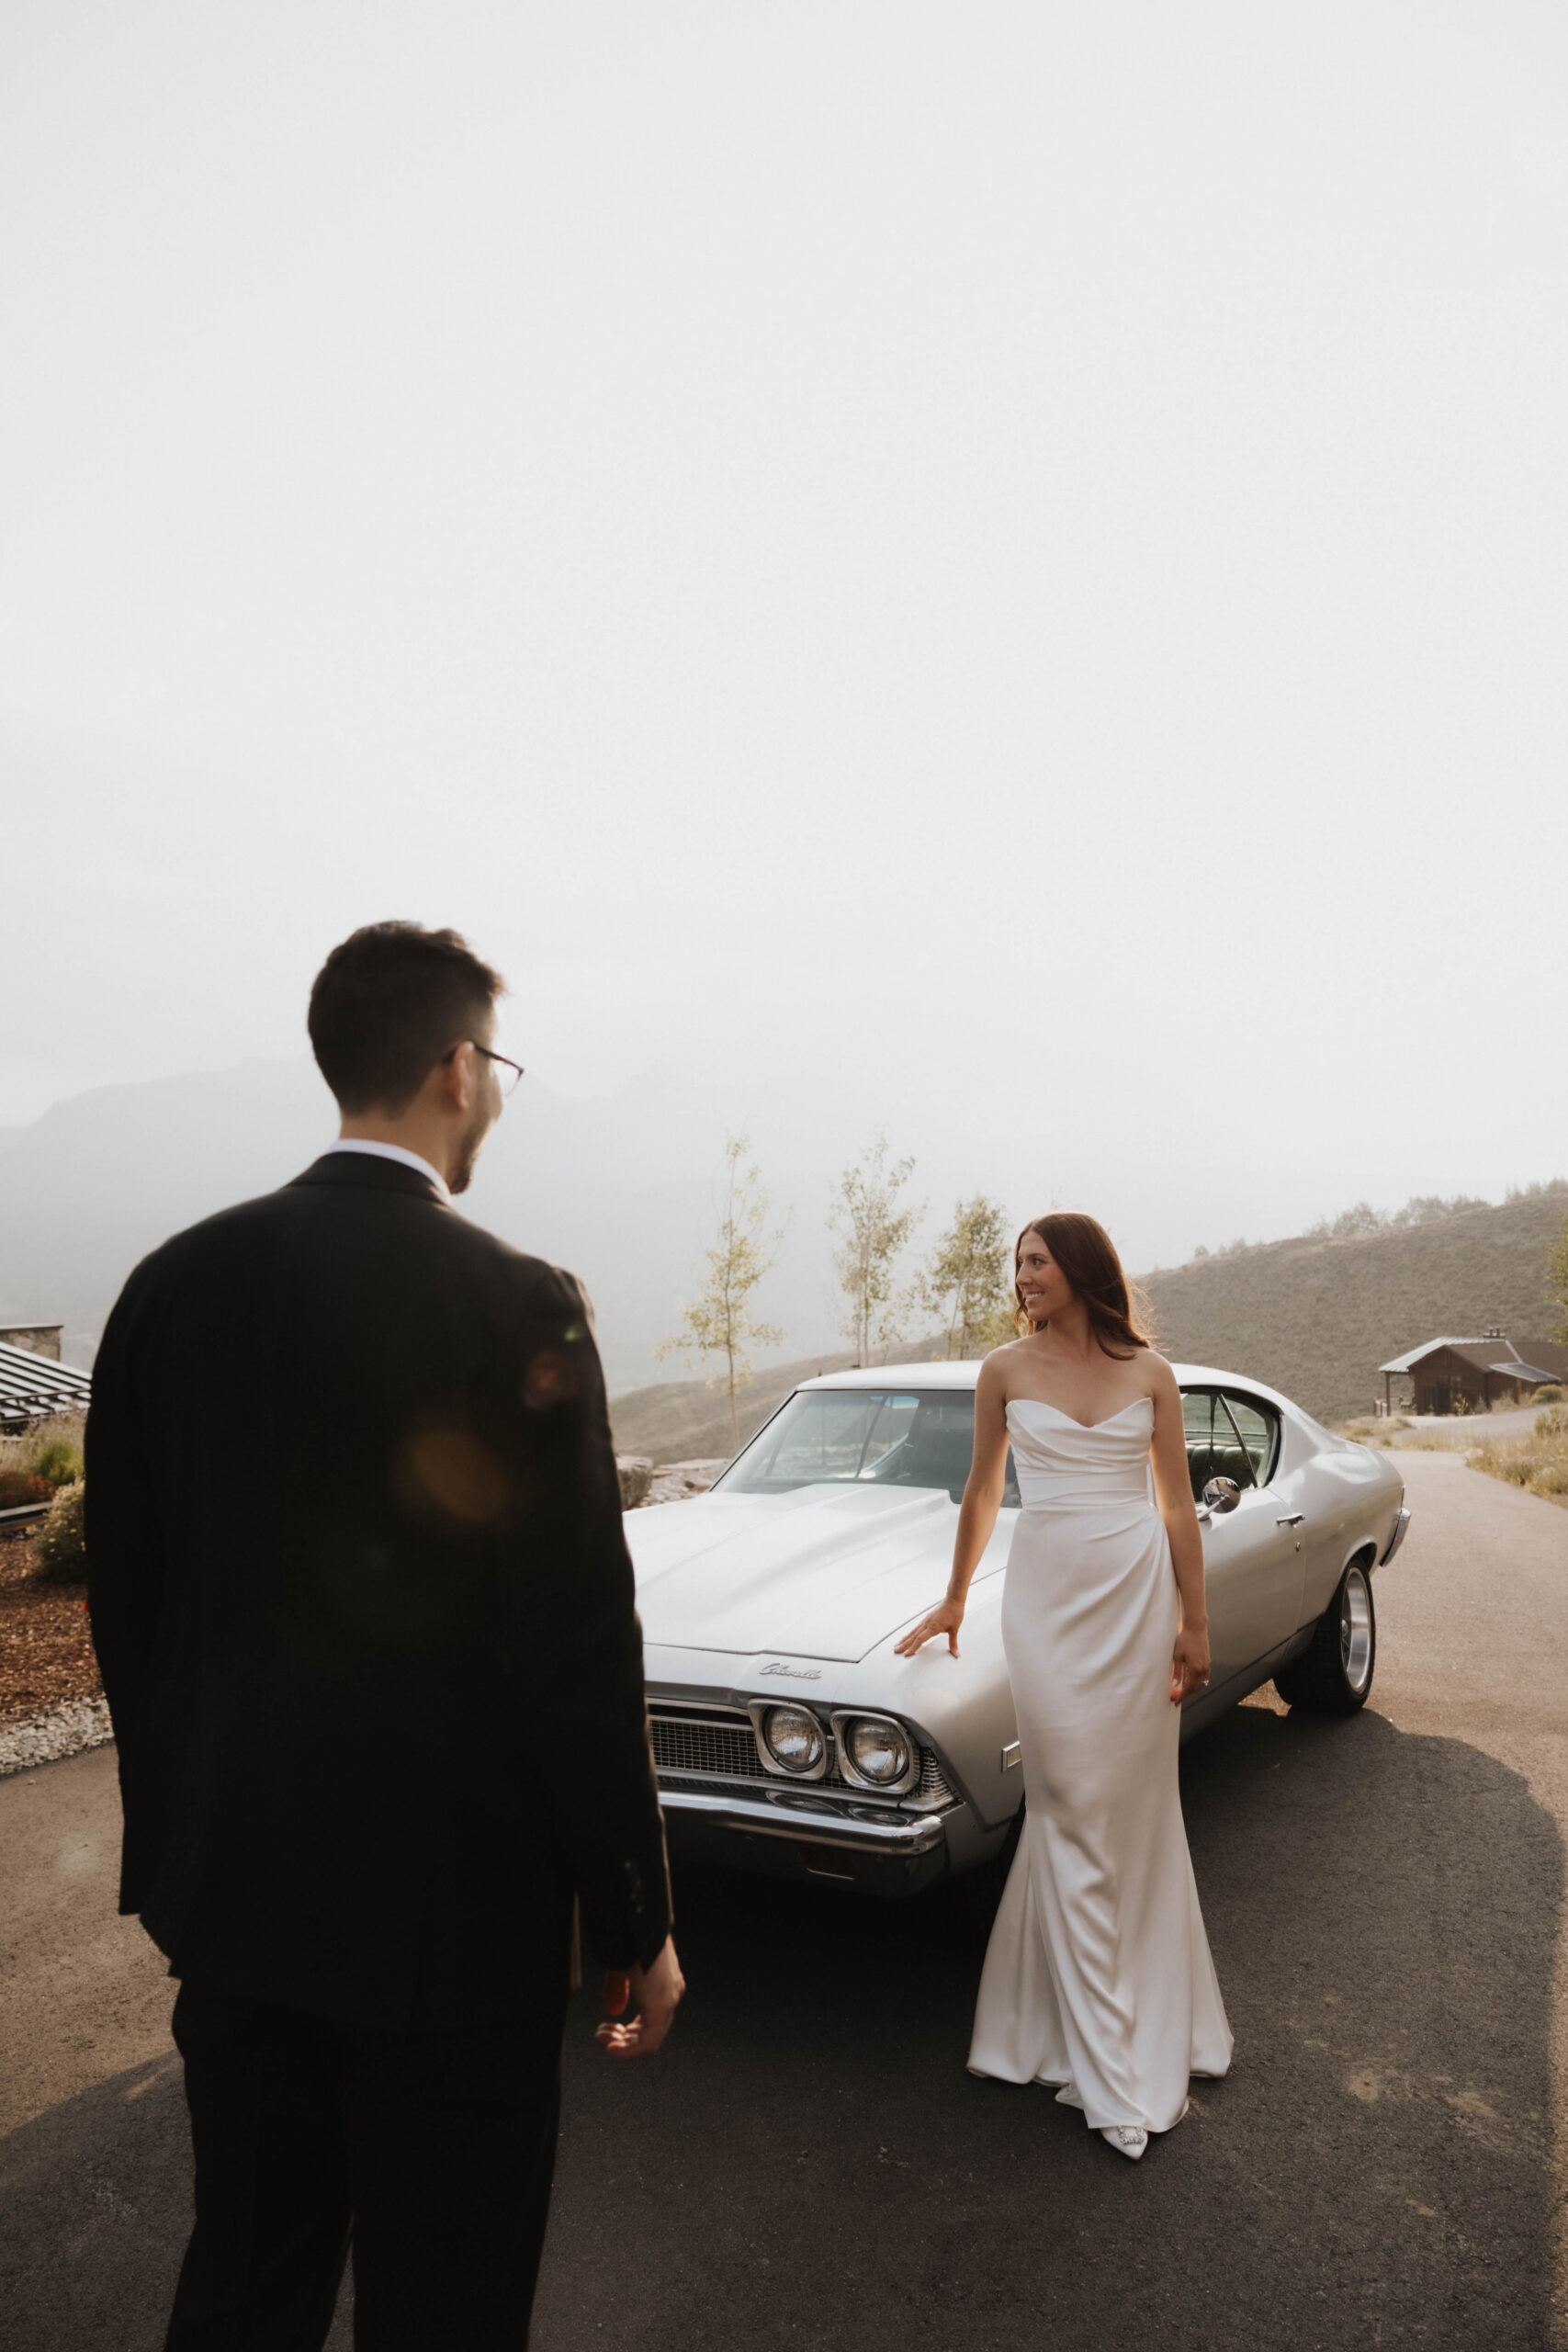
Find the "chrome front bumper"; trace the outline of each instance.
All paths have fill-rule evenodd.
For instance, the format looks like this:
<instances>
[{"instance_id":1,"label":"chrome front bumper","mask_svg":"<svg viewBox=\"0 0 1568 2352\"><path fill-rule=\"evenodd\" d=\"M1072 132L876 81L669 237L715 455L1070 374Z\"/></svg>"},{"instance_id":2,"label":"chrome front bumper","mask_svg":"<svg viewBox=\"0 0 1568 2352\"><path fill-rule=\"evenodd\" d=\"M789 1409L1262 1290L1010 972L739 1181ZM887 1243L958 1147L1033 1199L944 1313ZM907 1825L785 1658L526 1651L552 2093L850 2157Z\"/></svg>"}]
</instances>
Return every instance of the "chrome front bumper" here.
<instances>
[{"instance_id":1,"label":"chrome front bumper","mask_svg":"<svg viewBox=\"0 0 1568 2352\"><path fill-rule=\"evenodd\" d=\"M796 1787L740 1792L661 1787L660 1796L671 1853L773 1877L825 1882L866 1894L897 1897L910 1895L947 1874L952 1864L946 1814L930 1812L906 1815L843 1800L826 1804ZM960 1804L949 1811L962 1815L966 1809Z\"/></svg>"},{"instance_id":2,"label":"chrome front bumper","mask_svg":"<svg viewBox=\"0 0 1568 2352\"><path fill-rule=\"evenodd\" d=\"M945 1846L946 1835L942 1815L896 1815L871 1808L814 1803L796 1789L760 1792L755 1797L664 1788L660 1792L664 1815L697 1815L714 1827L739 1830L749 1835L781 1838L868 1855L911 1857L928 1853Z\"/></svg>"}]
</instances>

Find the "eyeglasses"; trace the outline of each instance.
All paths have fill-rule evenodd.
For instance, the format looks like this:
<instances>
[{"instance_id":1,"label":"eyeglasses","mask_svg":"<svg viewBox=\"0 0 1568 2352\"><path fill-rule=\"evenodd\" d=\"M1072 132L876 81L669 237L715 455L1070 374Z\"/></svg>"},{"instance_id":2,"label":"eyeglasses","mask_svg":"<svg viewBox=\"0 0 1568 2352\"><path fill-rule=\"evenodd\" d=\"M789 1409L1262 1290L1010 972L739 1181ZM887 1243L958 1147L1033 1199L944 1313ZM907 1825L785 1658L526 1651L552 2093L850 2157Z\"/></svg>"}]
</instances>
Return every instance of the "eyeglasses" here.
<instances>
[{"instance_id":1,"label":"eyeglasses","mask_svg":"<svg viewBox=\"0 0 1568 2352\"><path fill-rule=\"evenodd\" d=\"M474 1040L464 1040L452 1046L443 1057L443 1061L450 1061L465 1042L470 1044L475 1050L496 1067L498 1085L502 1101L509 1099L525 1072L523 1066Z\"/></svg>"}]
</instances>

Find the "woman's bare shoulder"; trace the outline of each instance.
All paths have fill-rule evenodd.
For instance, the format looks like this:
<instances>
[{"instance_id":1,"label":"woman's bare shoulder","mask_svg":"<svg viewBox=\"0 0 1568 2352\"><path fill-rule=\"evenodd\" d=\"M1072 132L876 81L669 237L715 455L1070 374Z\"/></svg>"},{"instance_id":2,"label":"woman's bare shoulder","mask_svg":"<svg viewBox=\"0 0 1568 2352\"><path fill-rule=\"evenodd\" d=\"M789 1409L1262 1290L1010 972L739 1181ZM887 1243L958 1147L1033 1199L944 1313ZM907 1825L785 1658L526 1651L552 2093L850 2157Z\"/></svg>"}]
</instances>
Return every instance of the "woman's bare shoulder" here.
<instances>
[{"instance_id":1,"label":"woman's bare shoulder","mask_svg":"<svg viewBox=\"0 0 1568 2352\"><path fill-rule=\"evenodd\" d=\"M987 1353L982 1360L976 1382L976 1396L987 1400L1005 1399L1010 1391L1012 1369L1025 1342L1020 1340L1004 1343Z\"/></svg>"},{"instance_id":2,"label":"woman's bare shoulder","mask_svg":"<svg viewBox=\"0 0 1568 2352\"><path fill-rule=\"evenodd\" d=\"M1156 1350L1149 1348L1142 1353L1142 1367L1147 1392L1155 1400L1178 1398L1179 1391L1175 1374L1168 1361Z\"/></svg>"}]
</instances>

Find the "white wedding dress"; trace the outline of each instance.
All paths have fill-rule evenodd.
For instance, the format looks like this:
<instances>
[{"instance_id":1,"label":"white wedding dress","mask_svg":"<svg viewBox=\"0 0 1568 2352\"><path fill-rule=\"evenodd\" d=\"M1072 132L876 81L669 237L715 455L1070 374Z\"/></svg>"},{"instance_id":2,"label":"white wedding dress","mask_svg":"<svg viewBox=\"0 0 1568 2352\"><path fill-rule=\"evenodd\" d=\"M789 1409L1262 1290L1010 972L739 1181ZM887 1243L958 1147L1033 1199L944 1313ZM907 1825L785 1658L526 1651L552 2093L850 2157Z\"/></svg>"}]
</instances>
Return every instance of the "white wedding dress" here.
<instances>
[{"instance_id":1,"label":"white wedding dress","mask_svg":"<svg viewBox=\"0 0 1568 2352\"><path fill-rule=\"evenodd\" d=\"M1153 1405L1145 1397L1089 1428L1038 1400L1011 1400L1007 1409L1021 1504L1007 1566L1001 1623L1018 1722L1027 1809L1021 1840L993 1928L980 1984L969 2069L983 2075L1056 2086L1058 2100L1082 2109L1090 2129L1169 2130L1184 2113L1190 2075L1225 2074L1233 2044L1202 1923L1179 1799L1179 1711L1168 1695L1179 1602L1165 1527L1154 1506L1149 1466Z\"/></svg>"}]
</instances>

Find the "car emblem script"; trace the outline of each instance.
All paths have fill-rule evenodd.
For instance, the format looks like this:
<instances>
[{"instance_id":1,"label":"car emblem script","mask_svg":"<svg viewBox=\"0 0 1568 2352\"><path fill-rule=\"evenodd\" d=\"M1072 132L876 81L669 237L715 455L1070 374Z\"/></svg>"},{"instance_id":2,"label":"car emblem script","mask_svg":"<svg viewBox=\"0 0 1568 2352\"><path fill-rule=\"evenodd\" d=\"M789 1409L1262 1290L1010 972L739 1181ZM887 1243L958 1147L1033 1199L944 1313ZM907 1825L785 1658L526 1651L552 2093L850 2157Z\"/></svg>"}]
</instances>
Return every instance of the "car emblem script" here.
<instances>
[{"instance_id":1,"label":"car emblem script","mask_svg":"<svg viewBox=\"0 0 1568 2352\"><path fill-rule=\"evenodd\" d=\"M795 1668L781 1663L771 1663L760 1670L759 1679L765 1677L784 1677L801 1679L817 1680L821 1679L821 1670L815 1668Z\"/></svg>"}]
</instances>

